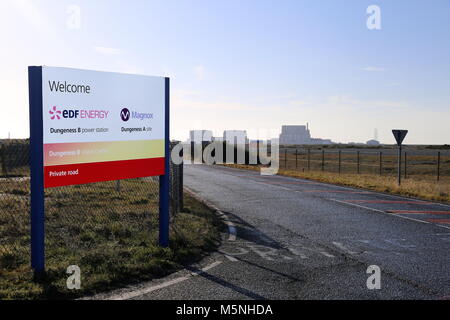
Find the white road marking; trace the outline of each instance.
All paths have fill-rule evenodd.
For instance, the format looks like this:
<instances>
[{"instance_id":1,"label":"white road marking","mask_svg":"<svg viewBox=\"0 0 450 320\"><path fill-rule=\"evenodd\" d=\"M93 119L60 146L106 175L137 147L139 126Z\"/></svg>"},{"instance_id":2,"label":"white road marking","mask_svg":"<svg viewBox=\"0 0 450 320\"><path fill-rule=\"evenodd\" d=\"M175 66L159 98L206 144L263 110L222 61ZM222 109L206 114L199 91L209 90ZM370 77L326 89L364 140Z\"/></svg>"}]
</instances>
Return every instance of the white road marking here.
<instances>
[{"instance_id":1,"label":"white road marking","mask_svg":"<svg viewBox=\"0 0 450 320\"><path fill-rule=\"evenodd\" d=\"M266 186L271 186L276 188L285 190L290 191L295 191L297 190L293 190L293 189L278 185L276 185L268 183L256 181L252 181L254 182L252 183L259 184Z\"/></svg>"},{"instance_id":2,"label":"white road marking","mask_svg":"<svg viewBox=\"0 0 450 320\"><path fill-rule=\"evenodd\" d=\"M240 251L239 252L235 252L231 253L222 249L218 251L226 256L225 257L229 259L229 260L233 262L237 262L239 260L233 257L235 256L244 255L249 253L249 251L243 248L242 248L239 247L235 249Z\"/></svg>"},{"instance_id":3,"label":"white road marking","mask_svg":"<svg viewBox=\"0 0 450 320\"><path fill-rule=\"evenodd\" d=\"M288 249L292 254L301 258L302 259L307 259L307 256L301 253L297 250L293 248L288 248Z\"/></svg>"},{"instance_id":4,"label":"white road marking","mask_svg":"<svg viewBox=\"0 0 450 320\"><path fill-rule=\"evenodd\" d=\"M406 243L406 244L403 243L409 241L405 239L385 239L384 241L400 247L407 249L411 249L416 248L416 245Z\"/></svg>"},{"instance_id":5,"label":"white road marking","mask_svg":"<svg viewBox=\"0 0 450 320\"><path fill-rule=\"evenodd\" d=\"M235 258L229 255L226 254L224 255L229 261L234 262L238 262L238 259Z\"/></svg>"},{"instance_id":6,"label":"white road marking","mask_svg":"<svg viewBox=\"0 0 450 320\"><path fill-rule=\"evenodd\" d=\"M277 257L279 257L277 249L264 246L260 245L248 245L248 246L251 250L262 258L269 261L274 261L274 258L271 257L279 258Z\"/></svg>"},{"instance_id":7,"label":"white road marking","mask_svg":"<svg viewBox=\"0 0 450 320\"><path fill-rule=\"evenodd\" d=\"M320 251L321 254L329 258L334 258L335 256L326 252L327 251Z\"/></svg>"},{"instance_id":8,"label":"white road marking","mask_svg":"<svg viewBox=\"0 0 450 320\"><path fill-rule=\"evenodd\" d=\"M188 280L193 277L197 276L219 265L223 262L221 261L217 261L196 272L192 272L186 276L176 278L154 286L117 295L108 298L105 300L128 300L134 298L165 288L182 282Z\"/></svg>"},{"instance_id":9,"label":"white road marking","mask_svg":"<svg viewBox=\"0 0 450 320\"><path fill-rule=\"evenodd\" d=\"M392 246L390 245L386 245L382 243L378 240L380 239L372 240L367 240L362 239L358 240L355 240L373 248L381 249L384 250L389 251L392 253L397 254L397 253L391 250Z\"/></svg>"},{"instance_id":10,"label":"white road marking","mask_svg":"<svg viewBox=\"0 0 450 320\"><path fill-rule=\"evenodd\" d=\"M314 253L324 255L326 257L330 258L334 258L335 256L323 250L319 249L314 249L309 247L301 246L300 247L301 249L310 251ZM292 253L297 252L298 252L297 249L289 249ZM292 251L293 250L295 251Z\"/></svg>"},{"instance_id":11,"label":"white road marking","mask_svg":"<svg viewBox=\"0 0 450 320\"><path fill-rule=\"evenodd\" d=\"M417 219L400 215L391 213L381 210L368 207L348 202L335 199L327 198L322 198L331 201L337 202L343 204L360 208L380 213L404 219L422 223L426 224L430 224L430 222ZM445 226L438 225L437 226L443 227Z\"/></svg>"},{"instance_id":12,"label":"white road marking","mask_svg":"<svg viewBox=\"0 0 450 320\"><path fill-rule=\"evenodd\" d=\"M228 232L229 236L228 241L236 241L237 236L237 232L236 227L233 222L231 222L228 216L224 213L216 206L203 199L189 188L185 187L184 187L191 195L192 196L198 200L211 208L216 211L216 213L224 219L224 223L226 224L228 228Z\"/></svg>"},{"instance_id":13,"label":"white road marking","mask_svg":"<svg viewBox=\"0 0 450 320\"><path fill-rule=\"evenodd\" d=\"M224 221L228 228L228 232L229 236L228 241L236 241L237 236L237 232L236 227L229 219L228 216L221 211L217 209L217 213L223 217Z\"/></svg>"},{"instance_id":14,"label":"white road marking","mask_svg":"<svg viewBox=\"0 0 450 320\"><path fill-rule=\"evenodd\" d=\"M352 251L342 244L343 243L337 242L332 242L334 246L335 245L338 248L346 253L351 254L349 255L354 255L358 253L354 251Z\"/></svg>"}]
</instances>

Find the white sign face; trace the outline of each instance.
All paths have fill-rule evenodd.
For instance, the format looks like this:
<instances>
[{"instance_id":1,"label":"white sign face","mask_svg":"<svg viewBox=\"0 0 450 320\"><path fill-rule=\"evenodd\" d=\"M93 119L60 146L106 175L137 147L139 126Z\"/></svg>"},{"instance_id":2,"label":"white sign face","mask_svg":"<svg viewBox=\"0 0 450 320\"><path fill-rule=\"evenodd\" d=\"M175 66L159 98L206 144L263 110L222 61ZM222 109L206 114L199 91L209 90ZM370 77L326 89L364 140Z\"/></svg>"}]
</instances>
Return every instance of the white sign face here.
<instances>
[{"instance_id":1,"label":"white sign face","mask_svg":"<svg viewBox=\"0 0 450 320\"><path fill-rule=\"evenodd\" d=\"M49 67L42 67L43 129L45 186L49 187L164 174L165 140L165 121L166 95L165 78Z\"/></svg>"}]
</instances>

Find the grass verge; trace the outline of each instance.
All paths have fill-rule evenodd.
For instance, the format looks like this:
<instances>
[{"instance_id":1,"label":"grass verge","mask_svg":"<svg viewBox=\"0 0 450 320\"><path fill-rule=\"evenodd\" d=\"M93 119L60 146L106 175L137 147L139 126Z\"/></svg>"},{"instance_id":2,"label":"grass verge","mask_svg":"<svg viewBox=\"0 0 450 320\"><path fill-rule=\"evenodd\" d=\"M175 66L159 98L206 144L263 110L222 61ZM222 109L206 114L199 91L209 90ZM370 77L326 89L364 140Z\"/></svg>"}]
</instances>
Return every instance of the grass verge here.
<instances>
[{"instance_id":1,"label":"grass verge","mask_svg":"<svg viewBox=\"0 0 450 320\"><path fill-rule=\"evenodd\" d=\"M444 177L440 182L430 180L421 176L411 176L407 179L403 179L401 186L398 186L396 177L390 176L382 176L371 174L341 174L328 172L314 171L302 171L279 169L278 175L280 175L305 179L339 185L354 187L403 196L450 203L450 182L448 177ZM242 165L234 165L224 165L227 166L242 169L260 171L260 166Z\"/></svg>"},{"instance_id":2,"label":"grass verge","mask_svg":"<svg viewBox=\"0 0 450 320\"><path fill-rule=\"evenodd\" d=\"M116 185L112 182L100 183L93 185L59 188L46 190L46 264L47 272L45 277L36 282L29 266L29 205L27 196L17 192L18 188L2 188L4 197L0 199L0 299L69 299L103 292L123 286L164 276L200 259L218 246L220 242L220 233L224 227L222 221L212 210L188 195L185 195L185 209L171 218L170 248L162 248L158 246L158 201L156 192L151 192L152 188L157 186L155 182L138 179L122 181L120 192L116 190ZM65 270L71 265L78 265L81 270L81 290L68 290L66 286L68 275ZM19 190L28 190L25 185Z\"/></svg>"}]
</instances>

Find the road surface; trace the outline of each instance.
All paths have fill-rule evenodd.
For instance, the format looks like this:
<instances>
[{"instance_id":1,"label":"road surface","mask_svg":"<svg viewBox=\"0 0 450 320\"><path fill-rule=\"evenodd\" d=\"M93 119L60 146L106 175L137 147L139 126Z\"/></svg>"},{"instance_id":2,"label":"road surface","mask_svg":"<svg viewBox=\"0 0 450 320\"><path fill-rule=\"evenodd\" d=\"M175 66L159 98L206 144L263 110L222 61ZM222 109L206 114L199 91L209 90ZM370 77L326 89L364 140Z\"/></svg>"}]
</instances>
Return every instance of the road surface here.
<instances>
[{"instance_id":1,"label":"road surface","mask_svg":"<svg viewBox=\"0 0 450 320\"><path fill-rule=\"evenodd\" d=\"M450 206L304 180L279 176L262 176L256 172L233 169L218 166L188 165L185 169L185 185L219 209L229 218L230 234L225 236L220 250L204 260L201 265L180 272L158 282L154 282L122 297L126 299L449 299L450 295L450 228ZM369 290L367 286L367 268L372 265L379 266L381 288Z\"/></svg>"}]
</instances>

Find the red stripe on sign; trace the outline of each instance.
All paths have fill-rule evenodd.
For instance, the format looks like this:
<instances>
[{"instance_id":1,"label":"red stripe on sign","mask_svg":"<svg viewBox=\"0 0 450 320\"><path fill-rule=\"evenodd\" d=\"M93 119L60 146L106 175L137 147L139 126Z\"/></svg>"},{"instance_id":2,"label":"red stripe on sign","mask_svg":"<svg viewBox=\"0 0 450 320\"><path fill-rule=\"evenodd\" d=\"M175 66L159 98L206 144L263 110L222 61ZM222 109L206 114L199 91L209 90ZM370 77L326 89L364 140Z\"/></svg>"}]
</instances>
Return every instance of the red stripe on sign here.
<instances>
[{"instance_id":1,"label":"red stripe on sign","mask_svg":"<svg viewBox=\"0 0 450 320\"><path fill-rule=\"evenodd\" d=\"M51 166L44 167L44 188L48 188L72 185L84 184L98 182L137 178L142 177L157 176L164 175L165 171L165 158L152 158L150 159L145 159L103 162L65 165Z\"/></svg>"},{"instance_id":2,"label":"red stripe on sign","mask_svg":"<svg viewBox=\"0 0 450 320\"><path fill-rule=\"evenodd\" d=\"M403 210L390 210L386 211L389 213L406 214L437 214L435 215L444 214L444 215L446 214L450 215L450 211L421 211Z\"/></svg>"},{"instance_id":3,"label":"red stripe on sign","mask_svg":"<svg viewBox=\"0 0 450 320\"><path fill-rule=\"evenodd\" d=\"M446 224L450 224L450 219L426 219L426 221L435 223Z\"/></svg>"}]
</instances>

